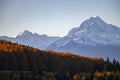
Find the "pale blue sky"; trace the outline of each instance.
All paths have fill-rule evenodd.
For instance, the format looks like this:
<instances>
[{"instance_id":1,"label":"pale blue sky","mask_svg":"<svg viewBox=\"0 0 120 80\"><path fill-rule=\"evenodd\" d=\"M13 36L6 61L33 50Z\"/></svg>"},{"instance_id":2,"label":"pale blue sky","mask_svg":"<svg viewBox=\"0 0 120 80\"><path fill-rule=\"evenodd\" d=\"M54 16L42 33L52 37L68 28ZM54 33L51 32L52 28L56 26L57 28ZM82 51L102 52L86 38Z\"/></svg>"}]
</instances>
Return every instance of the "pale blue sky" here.
<instances>
[{"instance_id":1,"label":"pale blue sky","mask_svg":"<svg viewBox=\"0 0 120 80\"><path fill-rule=\"evenodd\" d=\"M99 16L105 21L108 23L113 24L117 26L120 26L120 0L0 0L0 36L15 36L21 32L25 31L23 30L28 30L34 33L35 32L39 34L46 34L52 36L65 36L71 28L78 26L85 20L91 17L92 16Z\"/></svg>"}]
</instances>

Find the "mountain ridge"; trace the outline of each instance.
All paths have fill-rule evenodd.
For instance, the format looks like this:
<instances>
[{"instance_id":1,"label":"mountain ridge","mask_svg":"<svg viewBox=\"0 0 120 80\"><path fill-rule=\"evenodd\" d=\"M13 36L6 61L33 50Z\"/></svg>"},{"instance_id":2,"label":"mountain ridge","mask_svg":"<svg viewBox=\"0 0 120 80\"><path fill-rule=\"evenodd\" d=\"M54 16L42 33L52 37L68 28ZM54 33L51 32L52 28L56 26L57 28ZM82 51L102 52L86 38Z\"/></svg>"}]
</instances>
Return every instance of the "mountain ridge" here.
<instances>
[{"instance_id":1,"label":"mountain ridge","mask_svg":"<svg viewBox=\"0 0 120 80\"><path fill-rule=\"evenodd\" d=\"M51 37L44 34L42 35L36 34L38 33L33 33L27 30L23 31L25 32L22 32L15 37L16 38L11 37L3 36L0 37L1 40L7 40L12 42L21 44L33 47L41 49L44 49L49 45L60 38L61 37L52 37L51 35Z\"/></svg>"},{"instance_id":2,"label":"mountain ridge","mask_svg":"<svg viewBox=\"0 0 120 80\"><path fill-rule=\"evenodd\" d=\"M78 27L76 27L70 30L66 36L58 40L50 45L47 49L63 52L71 52L77 54L79 54L85 56L91 56L89 57L96 55L94 56L99 56L104 58L109 57L113 59L114 58L115 58L119 59L120 53L119 55L120 51L120 28L116 26L109 24L108 24L105 22L99 17L92 17L86 20ZM102 56L101 54L102 52Z\"/></svg>"},{"instance_id":3,"label":"mountain ridge","mask_svg":"<svg viewBox=\"0 0 120 80\"><path fill-rule=\"evenodd\" d=\"M1 36L0 39L2 39L14 42L16 43L16 42L24 45L28 45L37 48L42 49L46 49L64 52L71 52L77 54L79 54L85 56L89 56L91 57L95 55L96 56L106 58L106 57L115 58L119 59L120 54L120 28L111 24L109 24L104 21L98 16L96 17L92 17L86 20L83 23L79 24L81 25L70 30L66 36L59 38L61 37L50 37L44 34L45 35L40 35L36 33L33 33L27 30L24 31L14 38L13 37ZM102 52L102 56L101 54Z\"/></svg>"}]
</instances>

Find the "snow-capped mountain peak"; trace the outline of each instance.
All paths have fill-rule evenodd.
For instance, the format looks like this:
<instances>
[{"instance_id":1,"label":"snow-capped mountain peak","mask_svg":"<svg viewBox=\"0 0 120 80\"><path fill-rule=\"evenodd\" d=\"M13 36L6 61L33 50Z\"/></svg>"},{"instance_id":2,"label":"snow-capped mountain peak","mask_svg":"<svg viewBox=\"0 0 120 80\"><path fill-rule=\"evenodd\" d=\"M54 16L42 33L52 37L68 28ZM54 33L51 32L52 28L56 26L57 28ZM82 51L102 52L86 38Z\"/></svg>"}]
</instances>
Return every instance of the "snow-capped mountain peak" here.
<instances>
[{"instance_id":1,"label":"snow-capped mountain peak","mask_svg":"<svg viewBox=\"0 0 120 80\"><path fill-rule=\"evenodd\" d=\"M78 27L76 27L74 28L69 31L68 35L58 40L49 46L48 49L54 50L57 51L63 51L61 52L65 51L75 53L80 53L80 55L84 55L91 56L92 54L92 58L94 56L106 57L110 57L112 59L113 57L118 59L120 54L119 55L120 49L120 28L116 26L108 24L104 21L98 16L96 17L92 17L86 20Z\"/></svg>"},{"instance_id":2,"label":"snow-capped mountain peak","mask_svg":"<svg viewBox=\"0 0 120 80\"><path fill-rule=\"evenodd\" d=\"M33 33L27 30L23 31L25 32L19 32L21 33L17 35L16 38L23 36L33 35Z\"/></svg>"},{"instance_id":3,"label":"snow-capped mountain peak","mask_svg":"<svg viewBox=\"0 0 120 80\"><path fill-rule=\"evenodd\" d=\"M96 17L92 17L86 20L78 27L76 27L70 30L67 36L71 36L70 37L74 35L77 35L78 33L78 35L82 33L89 32L87 31L97 32L103 30L104 30L104 29L107 24L108 23L106 23L98 16Z\"/></svg>"},{"instance_id":4,"label":"snow-capped mountain peak","mask_svg":"<svg viewBox=\"0 0 120 80\"><path fill-rule=\"evenodd\" d=\"M31 34L33 32L31 32L27 30L26 30L22 33L25 34Z\"/></svg>"},{"instance_id":5,"label":"snow-capped mountain peak","mask_svg":"<svg viewBox=\"0 0 120 80\"><path fill-rule=\"evenodd\" d=\"M80 25L79 29L82 30L92 28L97 28L104 29L106 25L106 28L108 24L103 21L99 16L96 17L92 17L86 20Z\"/></svg>"},{"instance_id":6,"label":"snow-capped mountain peak","mask_svg":"<svg viewBox=\"0 0 120 80\"><path fill-rule=\"evenodd\" d=\"M62 44L66 43L67 41L67 43L71 41L75 41L74 42L79 44L92 46L99 45L112 45L116 46L120 45L120 28L113 25L110 25L108 24L104 21L98 16L96 17L92 17L86 20L78 27L76 27L70 30L67 36L68 37L70 37L69 41L64 40L65 38L62 39ZM60 41L59 39L58 41Z\"/></svg>"}]
</instances>

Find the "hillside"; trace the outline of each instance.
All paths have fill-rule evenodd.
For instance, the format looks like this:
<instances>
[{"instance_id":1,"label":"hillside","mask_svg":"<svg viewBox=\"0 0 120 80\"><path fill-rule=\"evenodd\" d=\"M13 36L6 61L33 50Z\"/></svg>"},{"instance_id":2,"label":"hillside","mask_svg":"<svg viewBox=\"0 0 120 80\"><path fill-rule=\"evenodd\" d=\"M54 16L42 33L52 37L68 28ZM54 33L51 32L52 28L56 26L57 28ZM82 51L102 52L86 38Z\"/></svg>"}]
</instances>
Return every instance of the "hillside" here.
<instances>
[{"instance_id":1,"label":"hillside","mask_svg":"<svg viewBox=\"0 0 120 80\"><path fill-rule=\"evenodd\" d=\"M45 72L51 72L55 74L53 75L56 75L57 80L67 80L63 78L63 77L71 79L73 75L77 74L78 73L82 73L86 74L90 72L91 72L95 73L96 71L101 73L105 71L111 72L113 71L115 72L120 71L120 67L119 62L114 59L113 62L110 62L108 57L106 61L105 61L101 58L91 58L82 56L69 53L57 52L45 50L40 50L36 48L34 48L27 46L22 45L15 43L7 42L9 41L0 40L0 71L31 71L34 77L35 77L36 74L39 74L39 78ZM36 80L35 78L34 80ZM43 80L45 80L44 78Z\"/></svg>"}]
</instances>

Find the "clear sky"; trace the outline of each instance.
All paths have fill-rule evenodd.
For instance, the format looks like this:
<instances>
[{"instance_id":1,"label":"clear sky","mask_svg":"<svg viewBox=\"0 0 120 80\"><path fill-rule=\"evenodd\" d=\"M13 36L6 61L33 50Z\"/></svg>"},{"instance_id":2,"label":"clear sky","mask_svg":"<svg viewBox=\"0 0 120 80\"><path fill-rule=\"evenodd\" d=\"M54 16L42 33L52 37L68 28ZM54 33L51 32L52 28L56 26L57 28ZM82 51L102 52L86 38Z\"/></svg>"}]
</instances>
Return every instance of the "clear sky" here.
<instances>
[{"instance_id":1,"label":"clear sky","mask_svg":"<svg viewBox=\"0 0 120 80\"><path fill-rule=\"evenodd\" d=\"M120 0L0 0L0 36L12 36L14 37L21 32L25 31L23 30L28 30L34 33L35 32L39 34L46 34L52 36L65 36L71 28L79 26L83 21L91 17L92 16L98 16L108 23L113 24L120 27Z\"/></svg>"}]
</instances>

